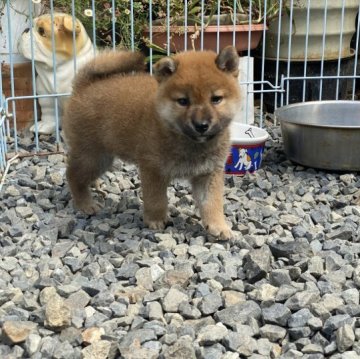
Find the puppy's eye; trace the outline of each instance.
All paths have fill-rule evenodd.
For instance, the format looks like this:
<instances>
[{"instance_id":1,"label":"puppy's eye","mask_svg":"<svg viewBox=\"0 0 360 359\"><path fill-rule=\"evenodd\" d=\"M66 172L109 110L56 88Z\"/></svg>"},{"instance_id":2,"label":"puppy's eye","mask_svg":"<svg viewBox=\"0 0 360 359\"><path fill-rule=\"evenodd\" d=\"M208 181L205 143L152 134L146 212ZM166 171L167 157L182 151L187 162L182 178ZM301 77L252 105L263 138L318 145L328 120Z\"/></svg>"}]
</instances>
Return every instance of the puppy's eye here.
<instances>
[{"instance_id":1,"label":"puppy's eye","mask_svg":"<svg viewBox=\"0 0 360 359\"><path fill-rule=\"evenodd\" d=\"M212 96L211 99L211 103L215 105L220 104L222 102L223 98L222 96Z\"/></svg>"},{"instance_id":2,"label":"puppy's eye","mask_svg":"<svg viewBox=\"0 0 360 359\"><path fill-rule=\"evenodd\" d=\"M190 103L189 99L184 97L185 98L178 98L176 101L179 105L184 107L189 105Z\"/></svg>"},{"instance_id":3,"label":"puppy's eye","mask_svg":"<svg viewBox=\"0 0 360 359\"><path fill-rule=\"evenodd\" d=\"M45 31L43 27L39 27L38 30L39 35L41 36L45 36Z\"/></svg>"}]
</instances>

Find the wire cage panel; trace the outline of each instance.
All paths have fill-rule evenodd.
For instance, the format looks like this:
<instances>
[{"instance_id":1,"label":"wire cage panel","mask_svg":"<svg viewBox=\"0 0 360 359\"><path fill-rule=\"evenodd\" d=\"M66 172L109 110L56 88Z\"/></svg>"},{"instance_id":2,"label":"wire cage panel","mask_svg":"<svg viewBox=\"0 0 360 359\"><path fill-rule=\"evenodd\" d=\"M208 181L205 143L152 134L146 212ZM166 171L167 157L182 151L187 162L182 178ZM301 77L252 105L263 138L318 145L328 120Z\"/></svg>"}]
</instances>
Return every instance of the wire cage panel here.
<instances>
[{"instance_id":1,"label":"wire cage panel","mask_svg":"<svg viewBox=\"0 0 360 359\"><path fill-rule=\"evenodd\" d=\"M145 52L149 64L148 69L152 74L152 64L162 57L177 51L211 49L217 52L226 45L236 46L242 59L241 64L239 84L242 94L237 120L249 123L254 122L254 102L258 110L257 125L262 126L264 114L289 103L317 100L344 99L356 100L359 83L358 61L360 20L358 16L360 0L276 0L257 1L249 0L228 0L194 1L172 0L163 1L151 0L144 2L137 1L95 0L84 1L72 0L2 0L0 4L1 17L0 36L0 109L1 113L0 130L0 170L4 174L12 157L61 151L61 118L64 102L71 91L71 81L79 67L103 48L132 50ZM52 136L54 145L51 149L42 147L42 135ZM43 134L43 124L48 115L54 123L48 133ZM22 148L21 139L27 136L27 148ZM85 51L81 46L86 39L88 46ZM47 13L47 21L39 21ZM44 81L44 68L48 72ZM69 63L64 67L65 60Z\"/></svg>"}]
</instances>

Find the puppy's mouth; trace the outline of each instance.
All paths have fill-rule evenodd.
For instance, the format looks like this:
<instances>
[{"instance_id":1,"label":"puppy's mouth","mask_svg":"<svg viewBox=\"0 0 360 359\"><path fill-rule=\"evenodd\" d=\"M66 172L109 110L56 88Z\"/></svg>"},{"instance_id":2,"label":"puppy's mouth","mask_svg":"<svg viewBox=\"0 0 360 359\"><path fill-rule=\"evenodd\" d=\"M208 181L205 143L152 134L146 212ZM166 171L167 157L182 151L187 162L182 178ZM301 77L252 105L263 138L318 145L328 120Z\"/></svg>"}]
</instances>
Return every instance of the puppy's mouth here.
<instances>
[{"instance_id":1,"label":"puppy's mouth","mask_svg":"<svg viewBox=\"0 0 360 359\"><path fill-rule=\"evenodd\" d=\"M215 138L222 130L223 129L219 126L215 125L206 131L202 132L197 131L190 125L188 125L183 127L183 133L190 139L195 142L200 143L204 143L209 141Z\"/></svg>"}]
</instances>

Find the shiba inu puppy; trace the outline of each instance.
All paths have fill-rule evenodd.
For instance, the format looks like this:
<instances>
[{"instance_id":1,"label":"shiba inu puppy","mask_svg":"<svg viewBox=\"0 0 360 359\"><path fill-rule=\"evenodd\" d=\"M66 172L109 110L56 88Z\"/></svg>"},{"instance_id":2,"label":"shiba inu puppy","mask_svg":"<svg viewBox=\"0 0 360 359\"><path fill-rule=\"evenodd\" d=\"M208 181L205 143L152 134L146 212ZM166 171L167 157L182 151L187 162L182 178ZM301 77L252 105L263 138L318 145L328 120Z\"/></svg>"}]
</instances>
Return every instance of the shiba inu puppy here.
<instances>
[{"instance_id":1,"label":"shiba inu puppy","mask_svg":"<svg viewBox=\"0 0 360 359\"><path fill-rule=\"evenodd\" d=\"M36 84L37 95L42 95L58 93L67 93L71 92L72 81L75 74L74 58L76 58L76 68L80 67L94 56L94 51L92 43L86 32L85 28L80 21L76 19L75 24L71 15L60 13L55 13L52 18L50 14L41 15L33 20L33 28L25 30L19 40L18 47L20 52L26 58L30 60L34 58L37 75ZM38 100L41 108L41 120L38 124L38 132L42 134L52 134L55 129L55 103L54 99L45 97ZM62 116L65 98L61 97L59 100L59 116ZM54 51L56 64L53 63L53 52ZM56 75L56 87L55 89L54 71ZM32 126L31 130L34 131L36 127Z\"/></svg>"},{"instance_id":2,"label":"shiba inu puppy","mask_svg":"<svg viewBox=\"0 0 360 359\"><path fill-rule=\"evenodd\" d=\"M109 169L115 156L139 166L144 206L144 224L153 229L163 229L167 220L167 187L173 178L184 178L190 180L194 197L199 208L202 221L210 234L226 239L232 238L232 232L225 220L223 210L224 164L230 148L229 125L236 111L239 101L239 90L237 81L239 57L234 47L226 47L219 54L209 51L180 53L171 57L162 58L154 66L154 77L142 71L145 59L139 53L123 52L101 54L80 70L74 81L73 93L67 105L63 126L69 148L67 170L67 177L75 207L91 215L99 208L91 197L90 184Z\"/></svg>"}]
</instances>

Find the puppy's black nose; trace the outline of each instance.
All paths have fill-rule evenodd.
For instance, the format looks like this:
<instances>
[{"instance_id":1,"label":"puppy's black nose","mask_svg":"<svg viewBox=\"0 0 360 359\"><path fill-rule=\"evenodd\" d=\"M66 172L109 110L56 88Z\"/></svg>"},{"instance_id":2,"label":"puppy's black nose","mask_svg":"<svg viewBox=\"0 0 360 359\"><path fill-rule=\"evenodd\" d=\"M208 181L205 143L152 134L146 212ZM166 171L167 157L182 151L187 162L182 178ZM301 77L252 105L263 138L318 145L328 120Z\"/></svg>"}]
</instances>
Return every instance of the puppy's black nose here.
<instances>
[{"instance_id":1,"label":"puppy's black nose","mask_svg":"<svg viewBox=\"0 0 360 359\"><path fill-rule=\"evenodd\" d=\"M28 33L30 30L30 28L26 28L23 32L24 33Z\"/></svg>"},{"instance_id":2,"label":"puppy's black nose","mask_svg":"<svg viewBox=\"0 0 360 359\"><path fill-rule=\"evenodd\" d=\"M209 128L209 124L206 122L202 122L196 123L198 122L193 122L194 127L197 132L201 134L204 134Z\"/></svg>"}]
</instances>

